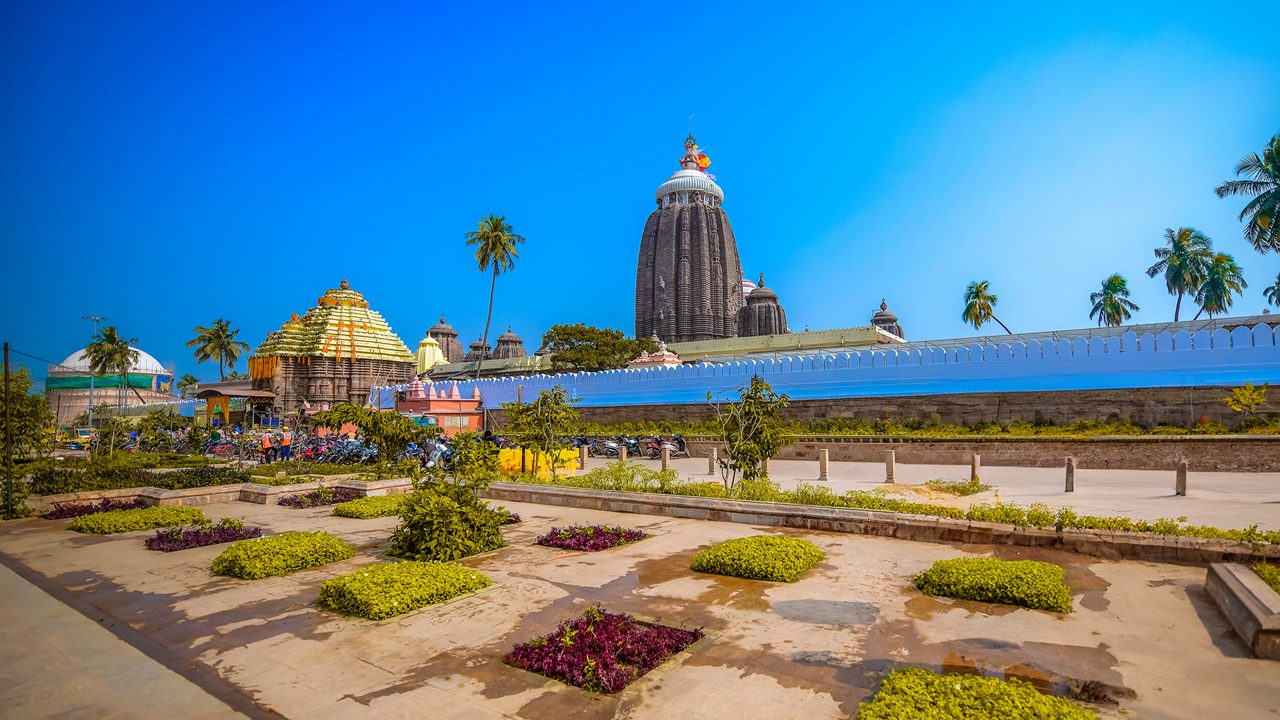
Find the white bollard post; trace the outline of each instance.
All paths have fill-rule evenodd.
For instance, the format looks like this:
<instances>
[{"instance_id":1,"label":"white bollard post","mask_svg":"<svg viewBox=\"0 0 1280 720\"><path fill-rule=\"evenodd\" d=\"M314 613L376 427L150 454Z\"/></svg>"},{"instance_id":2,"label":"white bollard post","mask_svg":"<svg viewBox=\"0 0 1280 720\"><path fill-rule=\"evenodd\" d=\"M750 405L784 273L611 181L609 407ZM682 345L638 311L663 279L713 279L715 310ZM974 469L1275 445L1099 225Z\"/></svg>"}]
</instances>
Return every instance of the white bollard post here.
<instances>
[{"instance_id":1,"label":"white bollard post","mask_svg":"<svg viewBox=\"0 0 1280 720\"><path fill-rule=\"evenodd\" d=\"M627 448L625 443L619 443L619 460L625 462L627 459Z\"/></svg>"},{"instance_id":2,"label":"white bollard post","mask_svg":"<svg viewBox=\"0 0 1280 720\"><path fill-rule=\"evenodd\" d=\"M1067 457L1065 461L1065 492L1069 493L1074 492L1074 481L1076 466L1076 459L1073 457Z\"/></svg>"},{"instance_id":3,"label":"white bollard post","mask_svg":"<svg viewBox=\"0 0 1280 720\"><path fill-rule=\"evenodd\" d=\"M887 450L885 455L886 473L885 483L895 483L895 454L894 450Z\"/></svg>"},{"instance_id":4,"label":"white bollard post","mask_svg":"<svg viewBox=\"0 0 1280 720\"><path fill-rule=\"evenodd\" d=\"M665 471L669 470L670 464L670 450L664 446L661 451L661 470Z\"/></svg>"},{"instance_id":5,"label":"white bollard post","mask_svg":"<svg viewBox=\"0 0 1280 720\"><path fill-rule=\"evenodd\" d=\"M979 473L981 465L981 459L980 454L974 452L971 457L971 466L970 481L976 484L979 480Z\"/></svg>"},{"instance_id":6,"label":"white bollard post","mask_svg":"<svg viewBox=\"0 0 1280 720\"><path fill-rule=\"evenodd\" d=\"M819 451L819 474L818 481L829 481L829 450L824 448Z\"/></svg>"},{"instance_id":7,"label":"white bollard post","mask_svg":"<svg viewBox=\"0 0 1280 720\"><path fill-rule=\"evenodd\" d=\"M718 451L716 448L712 448L708 457L708 468L707 475L713 475L717 474L718 468Z\"/></svg>"},{"instance_id":8,"label":"white bollard post","mask_svg":"<svg viewBox=\"0 0 1280 720\"><path fill-rule=\"evenodd\" d=\"M1178 496L1187 496L1187 478L1189 466L1187 460L1182 460L1177 467L1175 485L1175 494Z\"/></svg>"},{"instance_id":9,"label":"white bollard post","mask_svg":"<svg viewBox=\"0 0 1280 720\"><path fill-rule=\"evenodd\" d=\"M588 448L585 444L579 447L579 457L580 469L583 470L587 469L588 463Z\"/></svg>"}]
</instances>

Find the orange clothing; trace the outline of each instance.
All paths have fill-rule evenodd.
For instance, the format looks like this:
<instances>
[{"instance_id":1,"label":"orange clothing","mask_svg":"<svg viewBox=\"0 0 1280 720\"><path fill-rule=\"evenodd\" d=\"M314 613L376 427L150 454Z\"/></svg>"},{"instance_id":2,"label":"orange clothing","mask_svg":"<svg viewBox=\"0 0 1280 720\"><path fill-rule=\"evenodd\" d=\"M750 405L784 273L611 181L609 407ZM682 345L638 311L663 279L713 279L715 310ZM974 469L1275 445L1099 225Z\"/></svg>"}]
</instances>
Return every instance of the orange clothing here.
<instances>
[{"instance_id":1,"label":"orange clothing","mask_svg":"<svg viewBox=\"0 0 1280 720\"><path fill-rule=\"evenodd\" d=\"M282 438L281 443L282 447L289 447L291 444L291 431L286 431L282 433Z\"/></svg>"},{"instance_id":2,"label":"orange clothing","mask_svg":"<svg viewBox=\"0 0 1280 720\"><path fill-rule=\"evenodd\" d=\"M268 449L272 447L272 442L270 434L263 434L260 439L260 447L263 449Z\"/></svg>"}]
</instances>

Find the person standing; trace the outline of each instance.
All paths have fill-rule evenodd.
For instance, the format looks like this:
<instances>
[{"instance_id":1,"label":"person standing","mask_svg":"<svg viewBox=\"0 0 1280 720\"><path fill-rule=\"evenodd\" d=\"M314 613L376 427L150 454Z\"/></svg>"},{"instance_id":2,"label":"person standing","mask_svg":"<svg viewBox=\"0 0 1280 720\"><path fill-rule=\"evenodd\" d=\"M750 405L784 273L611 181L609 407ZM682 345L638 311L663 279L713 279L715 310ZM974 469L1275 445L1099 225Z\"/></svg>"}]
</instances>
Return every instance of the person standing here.
<instances>
[{"instance_id":1,"label":"person standing","mask_svg":"<svg viewBox=\"0 0 1280 720\"><path fill-rule=\"evenodd\" d=\"M291 459L292 434L290 430L287 426L283 426L281 435L280 446L280 459L286 461Z\"/></svg>"},{"instance_id":2,"label":"person standing","mask_svg":"<svg viewBox=\"0 0 1280 720\"><path fill-rule=\"evenodd\" d=\"M270 431L268 430L261 433L259 440L262 457L264 463L269 463L273 461L274 449Z\"/></svg>"}]
</instances>

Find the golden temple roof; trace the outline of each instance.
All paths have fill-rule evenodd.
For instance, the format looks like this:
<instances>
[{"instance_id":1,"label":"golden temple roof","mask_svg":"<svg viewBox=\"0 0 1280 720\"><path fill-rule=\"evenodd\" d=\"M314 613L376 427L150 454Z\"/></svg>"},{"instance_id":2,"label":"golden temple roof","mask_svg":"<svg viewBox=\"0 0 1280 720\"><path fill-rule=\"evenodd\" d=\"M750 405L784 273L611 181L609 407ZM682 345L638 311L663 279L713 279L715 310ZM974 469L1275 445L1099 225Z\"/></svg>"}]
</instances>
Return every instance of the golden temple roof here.
<instances>
[{"instance_id":1,"label":"golden temple roof","mask_svg":"<svg viewBox=\"0 0 1280 720\"><path fill-rule=\"evenodd\" d=\"M277 331L270 332L254 354L261 356L284 356L291 357L320 356L349 361L363 359L412 363L416 360L403 341L396 335L378 312L372 310L362 294L351 289L347 281L343 279L339 288L329 289L318 299L317 305L300 317L296 314Z\"/></svg>"}]
</instances>

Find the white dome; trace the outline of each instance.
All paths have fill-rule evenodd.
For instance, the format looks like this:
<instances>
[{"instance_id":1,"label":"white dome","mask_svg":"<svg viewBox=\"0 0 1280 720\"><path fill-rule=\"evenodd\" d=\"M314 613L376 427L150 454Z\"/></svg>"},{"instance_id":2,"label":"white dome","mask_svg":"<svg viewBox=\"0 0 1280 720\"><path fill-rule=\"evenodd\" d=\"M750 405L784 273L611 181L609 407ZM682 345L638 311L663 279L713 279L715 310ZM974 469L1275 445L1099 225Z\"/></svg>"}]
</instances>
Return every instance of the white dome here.
<instances>
[{"instance_id":1,"label":"white dome","mask_svg":"<svg viewBox=\"0 0 1280 720\"><path fill-rule=\"evenodd\" d=\"M136 364L130 369L131 373L155 375L170 373L154 357L144 351L134 347L138 354ZM86 356L86 351L82 349L69 356L61 363L61 367L50 368L52 373L75 371L82 373L90 373L90 366Z\"/></svg>"},{"instance_id":2,"label":"white dome","mask_svg":"<svg viewBox=\"0 0 1280 720\"><path fill-rule=\"evenodd\" d=\"M656 190L655 197L660 201L668 194L674 192L700 191L715 196L722 204L724 197L723 190L702 171L691 169L681 169L675 173Z\"/></svg>"},{"instance_id":3,"label":"white dome","mask_svg":"<svg viewBox=\"0 0 1280 720\"><path fill-rule=\"evenodd\" d=\"M742 278L742 289L744 298L757 288L757 284L747 278L746 278L745 273Z\"/></svg>"}]
</instances>

